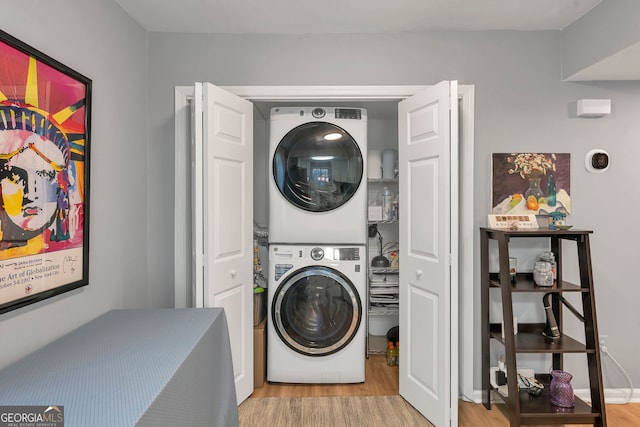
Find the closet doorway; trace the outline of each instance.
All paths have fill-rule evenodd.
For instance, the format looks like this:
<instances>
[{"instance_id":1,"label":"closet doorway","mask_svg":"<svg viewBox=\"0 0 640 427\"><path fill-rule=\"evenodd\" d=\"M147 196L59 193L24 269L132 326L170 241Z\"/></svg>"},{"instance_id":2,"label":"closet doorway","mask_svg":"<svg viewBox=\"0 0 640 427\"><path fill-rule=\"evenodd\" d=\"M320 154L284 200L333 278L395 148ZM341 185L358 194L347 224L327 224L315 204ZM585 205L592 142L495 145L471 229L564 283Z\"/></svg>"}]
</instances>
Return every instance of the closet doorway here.
<instances>
[{"instance_id":1,"label":"closet doorway","mask_svg":"<svg viewBox=\"0 0 640 427\"><path fill-rule=\"evenodd\" d=\"M458 287L455 291L455 302L459 305L457 322L452 323L459 331L458 342L452 344L460 347L460 355L459 388L465 396L473 396L473 282L472 278L473 264L473 102L474 90L472 86L459 86L460 97L459 108L460 113L459 128L460 141L459 152L459 208L460 216L457 227L459 268ZM177 87L176 92L176 211L175 243L176 247L176 307L190 306L191 283L189 254L191 246L189 241L190 217L188 210L190 205L188 188L190 164L190 133L189 98L193 96L192 87ZM368 102L382 102L399 101L410 96L429 86L375 86L323 87L248 87L225 87L228 91L255 103L278 102Z\"/></svg>"}]
</instances>

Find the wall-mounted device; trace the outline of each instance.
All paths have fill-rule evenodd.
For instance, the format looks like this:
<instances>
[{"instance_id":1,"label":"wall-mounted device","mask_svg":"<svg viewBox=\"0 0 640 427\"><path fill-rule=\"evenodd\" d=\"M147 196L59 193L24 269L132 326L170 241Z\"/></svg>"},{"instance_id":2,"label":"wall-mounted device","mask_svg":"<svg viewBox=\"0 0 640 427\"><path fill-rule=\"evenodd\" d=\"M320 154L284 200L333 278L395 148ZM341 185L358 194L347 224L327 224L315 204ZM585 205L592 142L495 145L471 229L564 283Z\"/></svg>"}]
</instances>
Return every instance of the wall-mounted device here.
<instances>
[{"instance_id":1,"label":"wall-mounted device","mask_svg":"<svg viewBox=\"0 0 640 427\"><path fill-rule=\"evenodd\" d=\"M608 153L604 150L600 149L593 149L588 152L585 159L585 166L587 170L592 173L600 173L604 172L608 169L609 165L609 157Z\"/></svg>"},{"instance_id":2,"label":"wall-mounted device","mask_svg":"<svg viewBox=\"0 0 640 427\"><path fill-rule=\"evenodd\" d=\"M576 113L578 117L585 118L596 118L606 116L611 114L611 99L582 99L577 101L576 106Z\"/></svg>"}]
</instances>

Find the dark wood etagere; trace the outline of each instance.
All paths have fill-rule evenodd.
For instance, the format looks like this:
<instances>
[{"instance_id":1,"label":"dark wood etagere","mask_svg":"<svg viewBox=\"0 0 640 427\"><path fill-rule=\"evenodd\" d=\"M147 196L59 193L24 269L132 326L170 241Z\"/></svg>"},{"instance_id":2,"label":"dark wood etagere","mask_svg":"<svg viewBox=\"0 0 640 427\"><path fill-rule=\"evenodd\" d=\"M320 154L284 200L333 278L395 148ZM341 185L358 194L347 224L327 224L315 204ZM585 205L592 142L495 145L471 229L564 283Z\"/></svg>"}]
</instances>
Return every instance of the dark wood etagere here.
<instances>
[{"instance_id":1,"label":"dark wood etagere","mask_svg":"<svg viewBox=\"0 0 640 427\"><path fill-rule=\"evenodd\" d=\"M546 386L541 396L532 396L525 391L518 391L517 375L507 375L507 391L506 396L496 390L496 394L506 403L511 426L539 424L592 424L599 427L606 427L606 419L599 344L597 328L589 236L593 231L536 229L530 230L513 230L481 228L481 253L482 365L483 404L487 409L491 409L490 354L490 340L496 340L504 346L505 360L508 372L517 372L517 354L522 353L552 354L552 369L563 369L563 354L572 353L586 354L590 384L591 406L575 396L575 408L563 408L552 405L549 398L549 374L536 374L537 378ZM552 298L553 311L562 337L554 341L548 340L541 334L545 324L519 324L516 335L513 323L513 294L522 292L547 293L580 293L584 320L584 344L562 332L562 312L559 298ZM509 243L512 238L548 238L557 262L557 279L552 287L540 287L534 283L532 273L518 273L516 283L512 285L509 272ZM563 280L562 275L562 240L576 241L579 268L580 284L573 284ZM491 287L500 290L503 324L490 324L489 299ZM490 273L489 268L489 240L496 240L500 269L500 273ZM504 339L501 331L504 324Z\"/></svg>"}]
</instances>

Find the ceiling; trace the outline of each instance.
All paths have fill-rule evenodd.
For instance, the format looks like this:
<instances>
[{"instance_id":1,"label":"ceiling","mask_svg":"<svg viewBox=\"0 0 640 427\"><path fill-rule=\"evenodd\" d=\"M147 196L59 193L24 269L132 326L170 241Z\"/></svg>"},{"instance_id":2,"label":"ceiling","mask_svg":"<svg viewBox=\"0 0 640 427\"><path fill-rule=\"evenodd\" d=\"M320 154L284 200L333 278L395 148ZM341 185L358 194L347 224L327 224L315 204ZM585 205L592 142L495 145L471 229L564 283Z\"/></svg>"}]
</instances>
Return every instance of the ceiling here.
<instances>
[{"instance_id":1,"label":"ceiling","mask_svg":"<svg viewBox=\"0 0 640 427\"><path fill-rule=\"evenodd\" d=\"M319 1L301 0L182 0L178 1L160 0L114 0L147 31L158 32L289 34L372 33L451 30L458 31L493 30L561 30L597 5L601 0L398 0L323 0Z\"/></svg>"}]
</instances>

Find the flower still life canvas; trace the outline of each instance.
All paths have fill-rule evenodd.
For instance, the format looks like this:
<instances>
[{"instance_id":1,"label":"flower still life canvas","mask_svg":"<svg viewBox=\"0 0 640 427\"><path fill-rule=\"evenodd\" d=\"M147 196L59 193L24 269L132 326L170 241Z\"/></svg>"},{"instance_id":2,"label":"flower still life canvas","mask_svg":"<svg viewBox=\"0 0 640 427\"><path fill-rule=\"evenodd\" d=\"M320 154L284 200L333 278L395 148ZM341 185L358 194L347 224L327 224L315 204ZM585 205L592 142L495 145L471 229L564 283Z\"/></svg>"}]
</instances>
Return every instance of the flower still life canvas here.
<instances>
[{"instance_id":1,"label":"flower still life canvas","mask_svg":"<svg viewBox=\"0 0 640 427\"><path fill-rule=\"evenodd\" d=\"M570 153L494 153L492 160L492 214L525 214L548 215L554 212L560 212L566 215L571 213L570 184Z\"/></svg>"}]
</instances>

